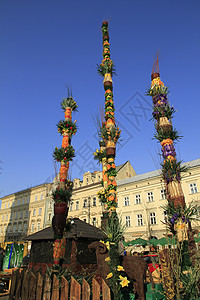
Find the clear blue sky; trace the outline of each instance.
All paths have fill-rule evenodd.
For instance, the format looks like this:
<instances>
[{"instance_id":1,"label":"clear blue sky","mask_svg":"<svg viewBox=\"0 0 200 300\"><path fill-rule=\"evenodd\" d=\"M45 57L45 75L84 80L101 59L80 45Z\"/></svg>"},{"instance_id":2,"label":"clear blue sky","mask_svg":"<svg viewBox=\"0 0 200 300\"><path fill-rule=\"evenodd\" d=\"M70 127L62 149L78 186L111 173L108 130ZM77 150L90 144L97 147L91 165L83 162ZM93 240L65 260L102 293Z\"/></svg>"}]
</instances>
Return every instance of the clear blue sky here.
<instances>
[{"instance_id":1,"label":"clear blue sky","mask_svg":"<svg viewBox=\"0 0 200 300\"><path fill-rule=\"evenodd\" d=\"M111 56L116 65L118 75L114 79L114 99L116 107L116 116L122 128L123 140L116 159L117 165L130 160L137 174L154 170L159 167L159 158L157 154L160 147L152 137L155 129L151 120L151 98L144 95L150 83L150 77L153 61L157 50L160 50L160 68L161 78L170 89L169 101L178 109L172 124L181 131L183 138L176 148L180 158L184 161L189 161L200 157L199 119L200 103L199 87L200 79L199 71L200 67L200 2L196 0L187 1L169 0L162 1L152 0L110 1L24 0L0 0L0 139L1 143L0 154L1 165L0 186L0 197L53 179L54 171L52 152L55 147L60 147L62 139L57 132L56 123L64 117L60 105L61 99L67 95L65 84L71 85L74 98L78 103L80 111L74 115L79 128L72 142L77 152L77 156L71 172L71 177L82 177L84 171L92 170L100 168L92 158L92 152L99 146L95 136L96 131L92 116L98 114L100 106L104 106L104 92L101 78L96 71L96 65L102 61L102 39L100 29L103 20L109 20Z\"/></svg>"}]
</instances>

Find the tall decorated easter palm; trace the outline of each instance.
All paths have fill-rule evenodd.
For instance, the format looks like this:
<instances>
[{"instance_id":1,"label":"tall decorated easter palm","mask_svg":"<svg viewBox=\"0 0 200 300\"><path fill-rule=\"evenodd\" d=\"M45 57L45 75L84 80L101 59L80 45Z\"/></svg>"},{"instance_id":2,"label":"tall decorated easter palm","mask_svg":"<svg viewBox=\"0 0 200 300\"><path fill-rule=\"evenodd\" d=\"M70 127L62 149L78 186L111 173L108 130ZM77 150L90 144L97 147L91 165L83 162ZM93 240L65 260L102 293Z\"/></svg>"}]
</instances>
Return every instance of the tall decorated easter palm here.
<instances>
[{"instance_id":1,"label":"tall decorated easter palm","mask_svg":"<svg viewBox=\"0 0 200 300\"><path fill-rule=\"evenodd\" d=\"M101 125L99 131L99 143L100 149L94 153L94 157L102 163L103 173L103 189L98 194L98 196L104 205L105 210L103 213L104 227L108 238L104 242L109 250L109 257L107 261L111 272L107 275L107 279L111 288L115 300L121 299L121 289L129 284L129 282L122 266L120 266L118 245L123 236L124 231L120 221L116 212L117 204L117 186L116 179L117 173L115 163L116 145L121 133L115 122L115 110L113 96L113 82L112 77L115 72L113 61L110 58L110 48L108 28L108 22L102 22L103 48L103 58L102 62L98 67L98 72L103 78L103 84L105 92L105 113L104 117L105 121Z\"/></svg>"},{"instance_id":2,"label":"tall decorated easter palm","mask_svg":"<svg viewBox=\"0 0 200 300\"><path fill-rule=\"evenodd\" d=\"M103 122L99 132L100 142L99 140L100 150L96 150L95 156L100 155L100 161L102 162L103 172L103 189L98 195L101 200L105 205L105 209L111 213L115 211L117 206L116 185L116 175L117 175L115 163L116 148L116 144L120 136L121 132L115 123L115 117L114 113L115 111L113 97L113 84L112 77L115 72L115 70L113 62L110 58L110 48L108 26L108 22L103 22L102 26L103 44L103 58L102 62L98 67L98 73L104 78L103 82L105 93L105 122Z\"/></svg>"},{"instance_id":3,"label":"tall decorated easter palm","mask_svg":"<svg viewBox=\"0 0 200 300\"><path fill-rule=\"evenodd\" d=\"M161 164L162 168L162 173L165 183L166 187L166 191L168 203L167 209L170 216L171 227L177 235L177 239L180 241L188 240L187 234L186 225L188 221L184 214L185 208L185 200L183 192L181 185L181 172L185 171L185 167L181 167L181 162L177 160L177 157L174 144L179 140L180 136L177 131L173 128L172 121L173 116L175 112L174 108L169 104L168 97L168 89L161 80L159 72L158 55L154 64L151 76L151 86L148 91L148 95L152 96L153 104L153 111L152 115L155 122L156 133L154 137L160 142L161 146L163 161Z\"/></svg>"},{"instance_id":4,"label":"tall decorated easter palm","mask_svg":"<svg viewBox=\"0 0 200 300\"><path fill-rule=\"evenodd\" d=\"M58 131L62 137L62 145L60 149L56 147L52 157L56 160L55 161L60 163L59 179L59 183L55 190L54 190L52 194L54 202L54 216L52 222L53 227L56 240L54 244L54 251L53 255L55 264L59 263L59 259L63 257L65 253L65 239L63 239L63 233L66 226L66 220L67 216L72 193L73 183L68 179L69 161L71 161L75 155L73 146L71 144L71 137L75 134L77 130L76 121L72 122L72 112L77 110L77 104L73 99L70 91L68 89L68 97L63 99L61 106L65 113L65 120L59 121L57 125Z\"/></svg>"}]
</instances>

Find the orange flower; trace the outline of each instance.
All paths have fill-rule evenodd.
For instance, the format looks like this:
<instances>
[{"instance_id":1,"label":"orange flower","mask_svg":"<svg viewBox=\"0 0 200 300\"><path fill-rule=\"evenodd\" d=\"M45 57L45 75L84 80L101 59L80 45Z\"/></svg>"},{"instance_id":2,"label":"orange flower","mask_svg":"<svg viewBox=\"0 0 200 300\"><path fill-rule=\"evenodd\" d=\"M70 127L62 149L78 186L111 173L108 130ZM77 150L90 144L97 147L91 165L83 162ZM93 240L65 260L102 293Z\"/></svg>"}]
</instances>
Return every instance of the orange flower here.
<instances>
[{"instance_id":1,"label":"orange flower","mask_svg":"<svg viewBox=\"0 0 200 300\"><path fill-rule=\"evenodd\" d=\"M108 201L114 201L114 196L109 196L108 199Z\"/></svg>"},{"instance_id":2,"label":"orange flower","mask_svg":"<svg viewBox=\"0 0 200 300\"><path fill-rule=\"evenodd\" d=\"M161 142L161 146L169 145L173 144L173 140L172 140L168 138L166 139L165 139Z\"/></svg>"}]
</instances>

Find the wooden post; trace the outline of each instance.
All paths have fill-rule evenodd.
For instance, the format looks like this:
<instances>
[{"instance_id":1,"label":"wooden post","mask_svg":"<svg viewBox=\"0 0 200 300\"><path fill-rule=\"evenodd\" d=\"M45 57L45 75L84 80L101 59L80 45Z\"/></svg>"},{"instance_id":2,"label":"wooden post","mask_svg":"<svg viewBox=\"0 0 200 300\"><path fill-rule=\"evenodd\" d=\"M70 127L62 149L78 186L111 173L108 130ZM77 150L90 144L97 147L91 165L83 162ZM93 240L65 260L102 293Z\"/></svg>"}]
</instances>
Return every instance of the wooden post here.
<instances>
[{"instance_id":1,"label":"wooden post","mask_svg":"<svg viewBox=\"0 0 200 300\"><path fill-rule=\"evenodd\" d=\"M90 300L90 287L89 285L85 279L83 279L82 288L82 300ZM108 298L107 300L109 300Z\"/></svg>"},{"instance_id":2,"label":"wooden post","mask_svg":"<svg viewBox=\"0 0 200 300\"><path fill-rule=\"evenodd\" d=\"M38 273L37 286L36 296L36 300L41 300L42 292L43 282L43 278L40 273Z\"/></svg>"},{"instance_id":3,"label":"wooden post","mask_svg":"<svg viewBox=\"0 0 200 300\"><path fill-rule=\"evenodd\" d=\"M103 300L111 300L110 288L108 286L102 278L102 288Z\"/></svg>"},{"instance_id":4,"label":"wooden post","mask_svg":"<svg viewBox=\"0 0 200 300\"><path fill-rule=\"evenodd\" d=\"M30 275L29 286L29 293L28 300L35 300L36 294L36 277L31 271Z\"/></svg>"},{"instance_id":5,"label":"wooden post","mask_svg":"<svg viewBox=\"0 0 200 300\"><path fill-rule=\"evenodd\" d=\"M71 278L70 296L70 300L80 300L81 298L81 287L79 283L72 277Z\"/></svg>"},{"instance_id":6,"label":"wooden post","mask_svg":"<svg viewBox=\"0 0 200 300\"><path fill-rule=\"evenodd\" d=\"M95 300L100 300L100 287L97 281L93 278L92 283L92 299Z\"/></svg>"},{"instance_id":7,"label":"wooden post","mask_svg":"<svg viewBox=\"0 0 200 300\"><path fill-rule=\"evenodd\" d=\"M46 275L45 280L44 290L43 295L43 300L50 300L51 286L51 281L48 275Z\"/></svg>"},{"instance_id":8,"label":"wooden post","mask_svg":"<svg viewBox=\"0 0 200 300\"><path fill-rule=\"evenodd\" d=\"M59 281L57 277L56 278L55 273L53 277L52 293L51 300L58 300L59 298Z\"/></svg>"},{"instance_id":9,"label":"wooden post","mask_svg":"<svg viewBox=\"0 0 200 300\"><path fill-rule=\"evenodd\" d=\"M69 289L69 283L62 275L61 280L61 291L60 300L64 300L68 299Z\"/></svg>"}]
</instances>

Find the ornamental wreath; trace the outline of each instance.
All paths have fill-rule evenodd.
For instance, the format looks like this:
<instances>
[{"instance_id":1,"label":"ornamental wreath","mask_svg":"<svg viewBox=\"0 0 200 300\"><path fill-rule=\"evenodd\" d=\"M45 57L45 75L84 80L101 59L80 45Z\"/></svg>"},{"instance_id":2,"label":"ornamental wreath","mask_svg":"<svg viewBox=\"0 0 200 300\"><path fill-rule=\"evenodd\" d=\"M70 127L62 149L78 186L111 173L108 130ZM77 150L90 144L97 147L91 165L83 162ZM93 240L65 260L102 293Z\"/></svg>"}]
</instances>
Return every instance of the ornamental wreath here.
<instances>
[{"instance_id":1,"label":"ornamental wreath","mask_svg":"<svg viewBox=\"0 0 200 300\"><path fill-rule=\"evenodd\" d=\"M65 121L61 120L57 125L58 129L58 131L62 136L65 133L70 133L68 134L73 135L77 132L77 128L76 121L72 122L73 121Z\"/></svg>"}]
</instances>

